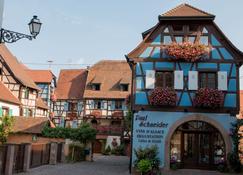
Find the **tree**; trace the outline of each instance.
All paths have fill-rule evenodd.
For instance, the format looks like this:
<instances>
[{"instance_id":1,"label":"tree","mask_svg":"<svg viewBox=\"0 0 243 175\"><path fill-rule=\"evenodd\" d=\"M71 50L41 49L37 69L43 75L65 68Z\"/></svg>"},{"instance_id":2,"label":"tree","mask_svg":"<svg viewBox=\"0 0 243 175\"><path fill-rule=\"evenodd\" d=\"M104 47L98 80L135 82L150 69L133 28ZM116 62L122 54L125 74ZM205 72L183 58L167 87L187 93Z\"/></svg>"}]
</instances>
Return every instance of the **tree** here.
<instances>
[{"instance_id":1,"label":"tree","mask_svg":"<svg viewBox=\"0 0 243 175\"><path fill-rule=\"evenodd\" d=\"M96 133L98 132L87 123L82 123L80 127L75 130L76 131L71 134L71 139L75 141L79 141L79 142L84 144L85 146L87 142L92 141L96 139Z\"/></svg>"},{"instance_id":2,"label":"tree","mask_svg":"<svg viewBox=\"0 0 243 175\"><path fill-rule=\"evenodd\" d=\"M11 132L13 124L13 120L14 121L12 117L7 116L3 116L0 120L0 140L1 144L7 143L6 142L8 137L10 132Z\"/></svg>"}]
</instances>

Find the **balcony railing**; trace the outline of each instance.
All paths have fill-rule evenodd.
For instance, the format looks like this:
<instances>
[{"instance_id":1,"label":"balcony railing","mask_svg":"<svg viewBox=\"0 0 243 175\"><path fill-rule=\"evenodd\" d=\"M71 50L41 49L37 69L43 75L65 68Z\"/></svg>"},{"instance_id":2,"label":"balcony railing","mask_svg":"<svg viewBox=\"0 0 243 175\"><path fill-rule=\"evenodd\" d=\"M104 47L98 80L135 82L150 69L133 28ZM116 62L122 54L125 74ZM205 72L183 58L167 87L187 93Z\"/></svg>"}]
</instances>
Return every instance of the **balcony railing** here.
<instances>
[{"instance_id":1,"label":"balcony railing","mask_svg":"<svg viewBox=\"0 0 243 175\"><path fill-rule=\"evenodd\" d=\"M118 127L114 126L92 126L97 130L97 134L110 135L121 135L123 134L123 130L125 130L121 127L117 126Z\"/></svg>"}]
</instances>

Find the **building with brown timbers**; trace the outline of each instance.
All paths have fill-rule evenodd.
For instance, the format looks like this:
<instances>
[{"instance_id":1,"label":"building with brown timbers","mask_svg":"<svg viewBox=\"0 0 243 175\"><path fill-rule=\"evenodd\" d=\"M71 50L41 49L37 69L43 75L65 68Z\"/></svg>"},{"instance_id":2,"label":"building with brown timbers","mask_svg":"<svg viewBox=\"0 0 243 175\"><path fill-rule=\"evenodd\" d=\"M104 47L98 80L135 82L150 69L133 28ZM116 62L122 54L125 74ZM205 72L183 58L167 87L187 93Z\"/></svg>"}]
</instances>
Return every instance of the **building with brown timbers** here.
<instances>
[{"instance_id":1,"label":"building with brown timbers","mask_svg":"<svg viewBox=\"0 0 243 175\"><path fill-rule=\"evenodd\" d=\"M99 153L106 147L109 145L112 149L114 145L119 145L124 133L124 117L127 111L127 107L125 101L130 93L131 83L131 72L129 66L125 61L108 60L104 60L95 64L89 68L88 73L84 94L85 104L85 111L84 120L92 124L96 128L98 132L96 137L96 141L94 145L94 152Z\"/></svg>"},{"instance_id":2,"label":"building with brown timbers","mask_svg":"<svg viewBox=\"0 0 243 175\"><path fill-rule=\"evenodd\" d=\"M46 117L47 112L48 108L46 105L37 105L38 93L40 89L39 88L34 82L30 76L25 72L25 68L24 67L12 54L4 44L0 44L0 82L11 92L14 97L18 99L20 103L19 108L19 113L18 115L16 111L17 109L13 106L7 106L9 112L13 111L13 114L16 116L34 117L36 115L36 111L38 110L41 117ZM41 98L39 101L38 99L38 104L40 104ZM6 107L2 106L0 106L1 109ZM9 99L4 99L5 101Z\"/></svg>"},{"instance_id":3,"label":"building with brown timbers","mask_svg":"<svg viewBox=\"0 0 243 175\"><path fill-rule=\"evenodd\" d=\"M57 126L68 127L72 127L76 128L82 122L84 114L84 101L83 96L87 77L88 71L85 69L64 69L62 70L61 70L58 78L57 87L55 91L56 100L54 102L54 116L53 120L54 122Z\"/></svg>"}]
</instances>

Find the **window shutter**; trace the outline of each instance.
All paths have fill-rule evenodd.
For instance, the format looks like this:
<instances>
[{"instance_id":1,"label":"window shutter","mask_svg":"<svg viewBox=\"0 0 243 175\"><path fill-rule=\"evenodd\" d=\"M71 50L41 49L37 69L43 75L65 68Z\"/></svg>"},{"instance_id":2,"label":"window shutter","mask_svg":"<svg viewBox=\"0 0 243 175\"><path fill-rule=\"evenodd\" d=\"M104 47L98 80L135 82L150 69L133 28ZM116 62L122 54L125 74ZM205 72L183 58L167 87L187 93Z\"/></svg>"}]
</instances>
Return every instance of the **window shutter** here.
<instances>
[{"instance_id":1,"label":"window shutter","mask_svg":"<svg viewBox=\"0 0 243 175\"><path fill-rule=\"evenodd\" d=\"M155 85L155 71L153 70L146 70L146 89L154 89Z\"/></svg>"},{"instance_id":2,"label":"window shutter","mask_svg":"<svg viewBox=\"0 0 243 175\"><path fill-rule=\"evenodd\" d=\"M227 84L227 72L225 71L219 71L218 74L218 90L222 90L226 91L228 89Z\"/></svg>"},{"instance_id":3,"label":"window shutter","mask_svg":"<svg viewBox=\"0 0 243 175\"><path fill-rule=\"evenodd\" d=\"M90 100L90 108L93 109L94 109L94 100Z\"/></svg>"},{"instance_id":4,"label":"window shutter","mask_svg":"<svg viewBox=\"0 0 243 175\"><path fill-rule=\"evenodd\" d=\"M68 102L65 102L64 105L64 111L68 111Z\"/></svg>"},{"instance_id":5,"label":"window shutter","mask_svg":"<svg viewBox=\"0 0 243 175\"><path fill-rule=\"evenodd\" d=\"M9 111L9 116L12 117L13 115L13 110L11 108Z\"/></svg>"},{"instance_id":6,"label":"window shutter","mask_svg":"<svg viewBox=\"0 0 243 175\"><path fill-rule=\"evenodd\" d=\"M188 78L188 89L191 90L198 90L198 72L196 71L189 71Z\"/></svg>"},{"instance_id":7,"label":"window shutter","mask_svg":"<svg viewBox=\"0 0 243 175\"><path fill-rule=\"evenodd\" d=\"M101 109L106 109L107 108L107 104L106 101L103 100L101 103Z\"/></svg>"},{"instance_id":8,"label":"window shutter","mask_svg":"<svg viewBox=\"0 0 243 175\"><path fill-rule=\"evenodd\" d=\"M78 107L77 107L79 112L82 111L83 106L82 102L78 102Z\"/></svg>"},{"instance_id":9,"label":"window shutter","mask_svg":"<svg viewBox=\"0 0 243 175\"><path fill-rule=\"evenodd\" d=\"M184 82L183 71L174 71L174 89L183 89L184 85Z\"/></svg>"},{"instance_id":10,"label":"window shutter","mask_svg":"<svg viewBox=\"0 0 243 175\"><path fill-rule=\"evenodd\" d=\"M0 107L0 117L4 116L3 115L2 107Z\"/></svg>"},{"instance_id":11,"label":"window shutter","mask_svg":"<svg viewBox=\"0 0 243 175\"><path fill-rule=\"evenodd\" d=\"M112 101L111 106L111 110L115 110L115 101Z\"/></svg>"}]
</instances>

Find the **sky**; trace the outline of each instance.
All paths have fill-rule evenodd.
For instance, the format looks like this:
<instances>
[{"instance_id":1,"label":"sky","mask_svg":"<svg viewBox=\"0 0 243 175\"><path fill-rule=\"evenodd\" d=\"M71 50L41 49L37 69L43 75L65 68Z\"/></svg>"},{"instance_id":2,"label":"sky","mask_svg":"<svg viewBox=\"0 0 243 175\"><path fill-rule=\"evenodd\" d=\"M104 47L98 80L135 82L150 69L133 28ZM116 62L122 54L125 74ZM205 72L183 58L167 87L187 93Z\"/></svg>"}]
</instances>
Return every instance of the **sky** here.
<instances>
[{"instance_id":1,"label":"sky","mask_svg":"<svg viewBox=\"0 0 243 175\"><path fill-rule=\"evenodd\" d=\"M110 0L32 0L5 0L4 6L3 25L2 27L6 29L29 34L29 30L27 25L33 15L37 15L43 24L40 33L35 40L30 41L26 39L19 40L18 42L7 45L11 51L21 62L26 63L28 67L35 69L47 69L51 68L58 77L59 69L82 68L91 65L102 59L125 59L124 55L128 53L135 48L142 39L141 33L150 28L158 22L158 15L167 11L182 3L188 3L207 12L217 15L215 21L236 47L243 51L243 15L242 10L243 4L242 0L151 0L124 0L120 1ZM52 66L48 65L48 60L53 61Z\"/></svg>"}]
</instances>

